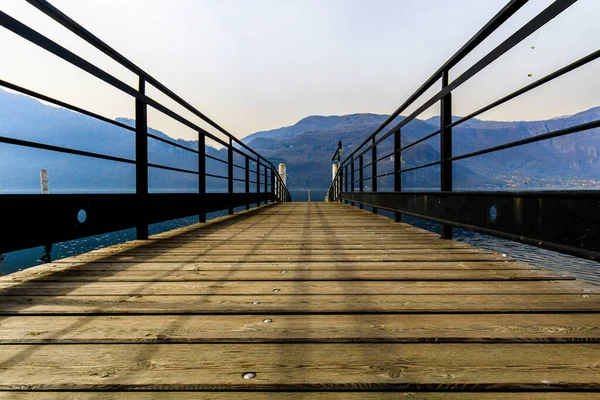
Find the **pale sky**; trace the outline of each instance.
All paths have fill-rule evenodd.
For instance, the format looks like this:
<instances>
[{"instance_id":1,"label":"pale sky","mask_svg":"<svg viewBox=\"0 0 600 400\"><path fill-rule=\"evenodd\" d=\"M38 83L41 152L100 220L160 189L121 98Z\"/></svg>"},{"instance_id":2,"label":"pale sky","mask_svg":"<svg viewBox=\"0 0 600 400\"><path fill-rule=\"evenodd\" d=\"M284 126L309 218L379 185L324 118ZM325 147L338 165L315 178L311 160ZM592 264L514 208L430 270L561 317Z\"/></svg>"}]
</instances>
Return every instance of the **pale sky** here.
<instances>
[{"instance_id":1,"label":"pale sky","mask_svg":"<svg viewBox=\"0 0 600 400\"><path fill-rule=\"evenodd\" d=\"M132 0L50 0L53 4L231 132L240 138L256 131L291 125L309 115L337 115L366 112L385 114L392 112L449 57L506 4L504 0ZM600 0L580 0L576 4L457 90L453 96L454 115L464 115L498 98L598 49L600 42ZM0 27L0 78L78 105L111 118L134 116L134 100ZM577 112L600 105L600 64L598 60L581 69L483 115L482 119L505 120L545 119ZM0 0L0 9L94 63L132 86L137 85L137 78L22 0ZM552 2L548 0L532 0L473 54L452 70L451 77L455 77ZM150 111L149 125L174 137L196 139L195 133L155 111ZM435 107L420 116L426 118L440 113ZM149 89L148 94L161 102L164 98Z\"/></svg>"}]
</instances>

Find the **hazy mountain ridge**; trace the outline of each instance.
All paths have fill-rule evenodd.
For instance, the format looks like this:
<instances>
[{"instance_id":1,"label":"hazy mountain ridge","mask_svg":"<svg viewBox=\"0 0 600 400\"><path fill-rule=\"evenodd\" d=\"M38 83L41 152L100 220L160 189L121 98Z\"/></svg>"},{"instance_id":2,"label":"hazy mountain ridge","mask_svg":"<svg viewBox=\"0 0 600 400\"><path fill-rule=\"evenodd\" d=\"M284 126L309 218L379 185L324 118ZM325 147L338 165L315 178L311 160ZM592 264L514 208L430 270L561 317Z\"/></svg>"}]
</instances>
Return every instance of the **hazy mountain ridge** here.
<instances>
[{"instance_id":1,"label":"hazy mountain ridge","mask_svg":"<svg viewBox=\"0 0 600 400\"><path fill-rule=\"evenodd\" d=\"M575 185L584 180L592 181L583 183L592 185L600 171L600 130L596 129L497 152L454 163L454 182L456 188L489 187L539 187L568 184ZM287 160L290 183L295 186L327 186L330 176L318 179L314 174L307 175L304 171L321 171L331 168L327 165L339 139L344 142L344 155L348 154L384 121L387 116L368 114L359 114L369 116L369 124L363 120L340 128L339 121L346 116L330 119L333 127L294 133L294 137L278 137L276 129L269 139L258 137L248 143L274 159ZM486 121L472 119L454 128L453 141L453 154L459 155L596 120L600 118L600 106L573 115L544 121ZM403 152L403 167L407 168L439 160L439 138L435 137ZM439 129L439 117L433 117L426 120L413 120L402 129L402 142L403 146ZM403 174L403 188L439 186L439 168L431 167ZM392 142L390 137L378 147L378 157L391 152ZM380 174L391 171L392 160L383 160L378 164ZM391 179L378 183L391 185ZM364 158L367 164L369 157L368 153ZM461 118L456 116L452 120Z\"/></svg>"},{"instance_id":2,"label":"hazy mountain ridge","mask_svg":"<svg viewBox=\"0 0 600 400\"><path fill-rule=\"evenodd\" d=\"M593 180L600 174L600 129L564 137L454 163L455 188L535 186L577 178ZM369 114L352 114L343 116L310 116L291 126L255 133L242 139L274 164L285 162L288 167L288 183L290 187L328 187L331 177L330 159L339 139L344 143L344 158L386 119L387 115ZM45 105L32 98L0 90L0 135L131 159L135 158L135 134L129 131L68 110ZM39 169L49 169L51 190L94 190L133 191L135 184L135 169L133 165L0 144L0 191L34 191L39 189ZM461 154L571 126L600 118L600 106L574 115L543 121L485 121L472 119L454 128L453 154ZM197 155L149 138L149 162L191 170L197 170ZM150 190L168 189L182 191L194 191L198 188L196 175L159 170L150 168ZM439 160L439 140L436 136L403 152L402 162L404 169ZM439 167L432 167L403 174L403 188L427 187L434 188L439 186ZM402 144L406 145L438 129L439 116L428 119L412 121L402 129ZM159 131L150 129L150 133L196 150L198 141L174 139ZM207 172L226 176L225 164L208 159ZM379 173L391 172L394 159L387 157L378 163ZM391 152L392 142L390 137L378 147L378 158ZM226 150L207 146L208 154L226 161ZM208 187L223 188L226 181L209 178ZM379 181L380 188L391 185L391 177ZM116 119L133 127L134 120ZM243 171L236 170L236 177L243 177ZM370 153L365 155L365 163L369 162ZM404 118L399 116L390 127ZM240 158L236 163L243 164Z\"/></svg>"}]
</instances>

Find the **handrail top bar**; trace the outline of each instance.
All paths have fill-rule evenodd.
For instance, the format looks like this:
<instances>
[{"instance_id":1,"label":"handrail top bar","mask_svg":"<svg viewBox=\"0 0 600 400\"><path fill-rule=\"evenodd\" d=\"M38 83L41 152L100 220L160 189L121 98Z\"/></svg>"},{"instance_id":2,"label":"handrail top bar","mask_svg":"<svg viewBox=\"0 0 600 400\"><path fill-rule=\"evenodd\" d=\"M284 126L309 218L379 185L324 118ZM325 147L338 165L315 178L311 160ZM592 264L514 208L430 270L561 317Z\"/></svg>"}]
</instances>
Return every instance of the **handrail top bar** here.
<instances>
[{"instance_id":1,"label":"handrail top bar","mask_svg":"<svg viewBox=\"0 0 600 400\"><path fill-rule=\"evenodd\" d=\"M370 140L374 136L378 134L426 91L438 80L441 78L443 71L450 69L458 63L489 36L500 26L526 4L529 0L512 0L504 7L465 44L424 83L399 107L362 143L358 146L355 149L343 162L344 163Z\"/></svg>"},{"instance_id":2,"label":"handrail top bar","mask_svg":"<svg viewBox=\"0 0 600 400\"><path fill-rule=\"evenodd\" d=\"M177 103L185 108L242 147L256 156L261 157L258 153L194 107L157 80L96 36L76 22L46 0L25 0L30 4L63 26L67 29L129 70L144 79L150 84L155 87ZM222 144L224 143L213 135L203 129L198 127L199 132ZM267 159L266 161L272 166L274 167Z\"/></svg>"},{"instance_id":3,"label":"handrail top bar","mask_svg":"<svg viewBox=\"0 0 600 400\"><path fill-rule=\"evenodd\" d=\"M576 2L578 0L556 0L527 23L520 28L478 61L466 71L428 100L384 135L378 139L378 143L384 140L393 134L393 132L408 124L437 101L444 97L515 46L536 30L543 26L558 15ZM377 130L372 134L345 159L344 163L370 140L374 138L381 130ZM401 106L402 111L416 100L415 93ZM441 77L441 75L431 82L429 80L425 83L430 85L425 88L425 84L420 88L424 88L423 92L429 88L435 81ZM444 67L452 60L452 58L437 71L442 74L448 70ZM496 15L486 26L487 27L501 13L506 10L506 6L501 12ZM384 128L390 122L384 123L380 128ZM494 31L487 32L487 37ZM430 80L436 76L435 74Z\"/></svg>"}]
</instances>

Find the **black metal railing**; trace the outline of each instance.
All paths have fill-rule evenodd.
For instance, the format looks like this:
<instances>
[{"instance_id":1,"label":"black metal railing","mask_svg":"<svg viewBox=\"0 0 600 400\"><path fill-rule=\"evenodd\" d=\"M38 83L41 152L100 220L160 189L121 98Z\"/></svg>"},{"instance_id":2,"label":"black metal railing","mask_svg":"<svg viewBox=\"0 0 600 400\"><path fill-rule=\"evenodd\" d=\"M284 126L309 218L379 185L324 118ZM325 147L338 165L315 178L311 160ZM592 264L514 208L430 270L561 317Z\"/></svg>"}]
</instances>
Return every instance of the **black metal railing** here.
<instances>
[{"instance_id":1,"label":"black metal railing","mask_svg":"<svg viewBox=\"0 0 600 400\"><path fill-rule=\"evenodd\" d=\"M378 208L394 212L396 220L400 222L403 214L441 223L441 237L452 238L452 227L467 229L581 257L600 260L600 192L576 190L510 191L454 191L452 175L453 162L600 127L600 120L585 123L459 155L452 155L453 128L485 112L600 58L600 49L529 84L456 121L452 121L452 92L533 33L574 4L578 0L556 0L452 81L448 78L452 68L522 7L528 0L512 0L501 10L370 135L342 161L328 193L328 201L342 201L369 207L376 213ZM440 126L436 131L403 146L401 140L403 127L440 101ZM402 191L401 177L404 173L429 167L439 167L439 191ZM439 135L439 160L405 168L402 165L402 152ZM393 135L393 151L378 157L378 146ZM378 174L377 164L386 158L393 158L392 172ZM442 89L421 104L416 101L440 80ZM393 181L393 190L385 192L378 191L377 182L390 177ZM417 105L416 110L397 123L399 115L413 105ZM362 172L371 170L366 178Z\"/></svg>"},{"instance_id":2,"label":"black metal railing","mask_svg":"<svg viewBox=\"0 0 600 400\"><path fill-rule=\"evenodd\" d=\"M76 106L0 79L0 86L82 114L135 133L135 158L120 157L65 147L0 136L0 143L127 164L135 166L135 194L54 194L48 195L0 194L0 218L3 234L0 243L0 253L135 227L138 239L146 239L148 235L148 224L195 215L204 223L208 212L227 209L231 215L236 207L250 208L251 204L291 201L291 196L276 170L274 165L144 71L45 0L26 0L30 4L137 76L138 87L134 88L93 64L0 10L0 25L4 28L128 95L135 101L135 126L130 126ZM148 132L147 111L149 106L198 133L198 145L196 149ZM148 193L148 168L198 175L198 193ZM197 170L180 168L148 162L148 137L193 154L198 158ZM146 94L146 86L151 86L215 130L214 135ZM227 161L205 153L207 137L227 149ZM207 193L207 177L226 181L227 193ZM227 175L211 174L206 171L207 160L226 165ZM234 182L244 182L244 192L234 193ZM86 216L84 223L76 219L79 211L84 209ZM244 178L235 178L234 167L244 171ZM234 163L234 155L243 159L243 165ZM257 190L251 192L251 183ZM2 62L10 62L7 56Z\"/></svg>"}]
</instances>

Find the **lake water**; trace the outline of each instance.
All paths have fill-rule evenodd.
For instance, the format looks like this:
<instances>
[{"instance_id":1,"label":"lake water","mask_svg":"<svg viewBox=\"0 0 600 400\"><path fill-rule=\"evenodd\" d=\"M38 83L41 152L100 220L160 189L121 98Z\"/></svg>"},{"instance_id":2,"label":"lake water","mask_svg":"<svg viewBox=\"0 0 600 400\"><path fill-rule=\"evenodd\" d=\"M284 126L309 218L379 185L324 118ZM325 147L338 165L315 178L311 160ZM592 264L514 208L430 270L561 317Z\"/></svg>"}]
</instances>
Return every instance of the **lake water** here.
<instances>
[{"instance_id":1,"label":"lake water","mask_svg":"<svg viewBox=\"0 0 600 400\"><path fill-rule=\"evenodd\" d=\"M482 248L497 252L520 261L526 262L532 265L563 273L568 273L588 282L600 285L600 263L586 260L506 240L454 228L454 239ZM0 275L59 259L135 239L135 229L129 229L120 231L55 244L50 247L40 247L7 253L0 256ZM150 235L178 228L199 222L197 217L190 217L151 225L149 229ZM440 231L438 225L421 219L406 217L405 221L421 228L436 232ZM291 189L290 193L294 202L308 201L309 193L308 189ZM310 201L315 202L320 202L324 200L327 189L310 189ZM207 219L215 218L226 214L226 210L208 214ZM391 217L392 213L380 211L382 215Z\"/></svg>"}]
</instances>

